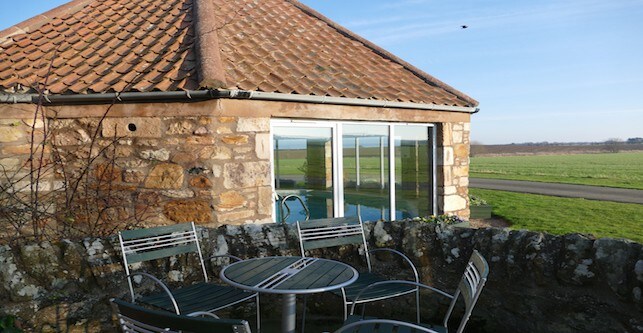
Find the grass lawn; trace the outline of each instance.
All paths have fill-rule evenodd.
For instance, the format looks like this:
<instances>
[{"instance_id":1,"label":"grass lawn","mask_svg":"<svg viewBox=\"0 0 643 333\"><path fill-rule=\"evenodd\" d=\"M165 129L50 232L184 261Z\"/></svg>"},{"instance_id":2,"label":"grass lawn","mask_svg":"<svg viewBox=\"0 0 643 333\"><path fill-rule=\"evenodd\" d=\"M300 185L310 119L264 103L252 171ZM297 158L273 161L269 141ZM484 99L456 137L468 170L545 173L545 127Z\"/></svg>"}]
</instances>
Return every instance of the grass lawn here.
<instances>
[{"instance_id":1,"label":"grass lawn","mask_svg":"<svg viewBox=\"0 0 643 333\"><path fill-rule=\"evenodd\" d=\"M564 198L548 196L479 189L471 188L470 193L484 199L493 206L493 214L504 218L512 223L511 229L523 229L547 232L560 235L570 233L577 233L592 234L598 237L625 238L643 243L643 205L619 203L571 198Z\"/></svg>"},{"instance_id":2,"label":"grass lawn","mask_svg":"<svg viewBox=\"0 0 643 333\"><path fill-rule=\"evenodd\" d=\"M379 181L380 177L380 158L376 157L362 156L360 159L360 172L362 181ZM305 174L302 170L306 162L306 158L288 158L286 159L281 159L279 165L279 171L282 176L297 175L303 176ZM356 174L355 168L356 162L354 156L350 156L343 159L344 177L350 179L356 179ZM388 174L389 162L387 159L384 166L386 178L388 181ZM396 170L401 170L401 161L396 158Z\"/></svg>"},{"instance_id":3,"label":"grass lawn","mask_svg":"<svg viewBox=\"0 0 643 333\"><path fill-rule=\"evenodd\" d=\"M631 152L629 153L615 153L564 155L509 156L489 157L471 157L470 177L504 179L579 184L638 189L643 189L643 152Z\"/></svg>"}]
</instances>

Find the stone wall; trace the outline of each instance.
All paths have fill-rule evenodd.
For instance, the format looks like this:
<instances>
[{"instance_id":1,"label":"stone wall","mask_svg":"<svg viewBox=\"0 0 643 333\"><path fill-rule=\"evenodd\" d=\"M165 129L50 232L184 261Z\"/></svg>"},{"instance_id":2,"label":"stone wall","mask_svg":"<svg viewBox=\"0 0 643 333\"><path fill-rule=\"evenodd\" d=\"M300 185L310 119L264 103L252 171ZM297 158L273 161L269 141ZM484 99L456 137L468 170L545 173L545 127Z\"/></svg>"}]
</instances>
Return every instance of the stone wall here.
<instances>
[{"instance_id":1,"label":"stone wall","mask_svg":"<svg viewBox=\"0 0 643 333\"><path fill-rule=\"evenodd\" d=\"M98 156L92 163L90 172L94 178L104 179L101 190L109 189L110 195L119 192L118 214L122 220L133 219L148 225L178 223L190 221L209 226L225 224L262 223L271 221L272 207L270 163L269 118L199 116L178 117L137 117L115 118L88 118L50 119L46 161L55 159L50 153L53 146L70 174L79 172L87 162L88 158ZM27 169L31 150L29 121L24 119L4 119L0 125L0 162L5 170L23 177ZM42 176L41 190L46 192L58 185L71 183L60 171L50 172ZM28 178L16 185L23 190L28 190ZM39 124L36 130L42 130L43 126Z\"/></svg>"},{"instance_id":2,"label":"stone wall","mask_svg":"<svg viewBox=\"0 0 643 333\"><path fill-rule=\"evenodd\" d=\"M437 139L438 159L437 163L438 193L438 206L441 214L454 214L466 219L470 217L468 192L469 178L470 122L447 122L439 125Z\"/></svg>"},{"instance_id":3,"label":"stone wall","mask_svg":"<svg viewBox=\"0 0 643 333\"><path fill-rule=\"evenodd\" d=\"M266 222L271 221L271 210L269 118L261 118L200 116L196 117L107 118L102 127L102 135L108 138L115 135L119 138L117 166L122 169L123 182L129 185L141 187L154 198L157 210L149 215L158 218L160 223L193 221L203 225L212 225Z\"/></svg>"},{"instance_id":4,"label":"stone wall","mask_svg":"<svg viewBox=\"0 0 643 333\"><path fill-rule=\"evenodd\" d=\"M95 162L96 173L115 186L108 189L117 192L118 212L112 214L122 220L130 218L147 225L192 221L208 226L227 224L262 223L271 221L273 203L270 179L270 145L269 120L273 118L287 118L349 120L371 119L375 114L380 121L437 123L438 151L438 212L468 217L468 160L470 115L466 113L297 103L235 100L214 100L200 103L156 103L43 107L44 118L57 135L50 141L69 159L83 160L88 156L91 143L95 141L93 154L116 141L112 164L109 159ZM26 175L23 171L29 158L34 105L4 105L0 106L0 166L19 177ZM42 191L61 188L63 180L59 172L46 174L40 186ZM38 121L36 125L36 144L44 129L44 122ZM30 183L23 181L17 185L27 189ZM63 160L71 167L78 166L68 159ZM45 154L49 154L52 146L47 146ZM107 116L99 126L102 115Z\"/></svg>"},{"instance_id":5,"label":"stone wall","mask_svg":"<svg viewBox=\"0 0 643 333\"><path fill-rule=\"evenodd\" d=\"M44 126L44 122L39 120L34 123L33 118L16 118L0 119L0 181L11 178L17 181L16 188L24 188L29 187L29 182L24 177L27 173L24 169L29 167L28 159L32 150L32 129L34 129L33 140L36 148L42 140L42 133ZM40 185L42 190L50 190L53 186L52 179L49 179ZM41 153L41 150L35 150L36 153ZM49 154L49 148L44 153Z\"/></svg>"},{"instance_id":6,"label":"stone wall","mask_svg":"<svg viewBox=\"0 0 643 333\"><path fill-rule=\"evenodd\" d=\"M464 229L407 221L403 222L366 224L367 234L372 247L391 247L405 252L418 267L422 281L451 292L455 289L470 253L476 248L487 258L491 272L468 328L468 332L643 332L643 301L640 296L643 285L643 245L629 241L610 239L593 239L580 235L555 236L533 232L496 229ZM108 239L87 239L82 242L39 243L19 248L0 246L0 315L7 313L18 315L32 329L45 332L62 331L70 332L112 330L108 298L116 296L125 297L127 289L116 240L113 236ZM295 228L274 224L225 226L214 229L204 229L202 245L207 254L232 254L244 257L298 254ZM182 280L195 266L193 261L169 260L145 268L157 274L165 270L167 279ZM426 293L422 300L423 318L439 318L448 304ZM393 307L369 307L367 311L393 314L398 318L404 317L400 310L413 304L413 296L390 303ZM358 265L362 263L350 248L343 248L339 251L326 251L319 254ZM400 272L396 262L389 262L387 257L381 257L374 263L378 270L385 272ZM278 302L264 302L261 307L265 317L278 310ZM312 301L310 315L333 306L340 306L338 300L332 298L330 303L316 309ZM338 309L333 314L340 316L342 312Z\"/></svg>"}]
</instances>

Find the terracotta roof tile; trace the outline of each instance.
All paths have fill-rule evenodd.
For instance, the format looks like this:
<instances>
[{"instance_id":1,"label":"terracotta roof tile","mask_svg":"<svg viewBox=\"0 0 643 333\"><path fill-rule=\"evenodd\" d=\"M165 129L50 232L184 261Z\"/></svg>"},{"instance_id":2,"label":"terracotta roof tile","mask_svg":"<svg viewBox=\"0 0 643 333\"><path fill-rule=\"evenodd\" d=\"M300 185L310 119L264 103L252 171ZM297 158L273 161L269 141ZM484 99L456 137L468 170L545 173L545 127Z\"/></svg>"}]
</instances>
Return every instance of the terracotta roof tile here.
<instances>
[{"instance_id":1,"label":"terracotta roof tile","mask_svg":"<svg viewBox=\"0 0 643 333\"><path fill-rule=\"evenodd\" d=\"M51 92L52 89L59 90L63 90L68 89L68 85L61 81L53 83L50 83L48 88L49 88Z\"/></svg>"},{"instance_id":2,"label":"terracotta roof tile","mask_svg":"<svg viewBox=\"0 0 643 333\"><path fill-rule=\"evenodd\" d=\"M1 79L9 85L11 85L15 90L19 84L23 84L24 86L24 79L19 77L15 75L11 75L13 76L8 76Z\"/></svg>"},{"instance_id":3,"label":"terracotta roof tile","mask_svg":"<svg viewBox=\"0 0 643 333\"><path fill-rule=\"evenodd\" d=\"M102 80L100 80L90 85L88 88L91 91L97 93L107 92L110 86L110 85Z\"/></svg>"},{"instance_id":4,"label":"terracotta roof tile","mask_svg":"<svg viewBox=\"0 0 643 333\"><path fill-rule=\"evenodd\" d=\"M126 91L130 85L131 84L125 81L121 80L117 82L110 88L114 91Z\"/></svg>"},{"instance_id":5,"label":"terracotta roof tile","mask_svg":"<svg viewBox=\"0 0 643 333\"><path fill-rule=\"evenodd\" d=\"M167 80L167 79L160 82L156 85L156 89L157 89L160 91L167 91L172 89L172 88L175 84L175 82L171 80Z\"/></svg>"},{"instance_id":6,"label":"terracotta roof tile","mask_svg":"<svg viewBox=\"0 0 643 333\"><path fill-rule=\"evenodd\" d=\"M295 0L138 0L74 0L68 4L0 32L0 91L13 92L43 80L52 57L56 54L49 77L51 94L96 93L111 91L168 91L199 88L202 52L215 52L220 62L219 70L230 88L282 93L399 101L464 106L478 105L476 101L357 36ZM198 38L207 38L207 32L215 32L217 50L199 49L196 42ZM196 1L206 4L207 15L199 15ZM197 18L208 18L207 22L197 22Z\"/></svg>"},{"instance_id":7,"label":"terracotta roof tile","mask_svg":"<svg viewBox=\"0 0 643 333\"><path fill-rule=\"evenodd\" d=\"M78 68L76 68L76 72L79 75L84 77L89 75L93 73L93 69L92 66L91 66L86 63L81 64L83 65L78 66Z\"/></svg>"}]
</instances>

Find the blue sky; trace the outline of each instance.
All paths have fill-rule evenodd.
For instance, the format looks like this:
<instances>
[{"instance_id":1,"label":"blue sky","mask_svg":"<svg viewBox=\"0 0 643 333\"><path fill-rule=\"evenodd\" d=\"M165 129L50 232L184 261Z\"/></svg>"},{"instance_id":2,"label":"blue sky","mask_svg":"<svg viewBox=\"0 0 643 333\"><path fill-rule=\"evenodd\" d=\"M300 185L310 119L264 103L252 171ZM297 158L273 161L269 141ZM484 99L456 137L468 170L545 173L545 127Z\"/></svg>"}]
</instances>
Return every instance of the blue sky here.
<instances>
[{"instance_id":1,"label":"blue sky","mask_svg":"<svg viewBox=\"0 0 643 333\"><path fill-rule=\"evenodd\" d=\"M611 138L643 137L643 24L643 0L487 0L400 0L396 1L370 0L302 0L308 5L335 21L480 101L481 112L472 117L472 140L488 144L523 142L601 141ZM33 0L18 2L0 2L0 30L65 2L58 0Z\"/></svg>"}]
</instances>

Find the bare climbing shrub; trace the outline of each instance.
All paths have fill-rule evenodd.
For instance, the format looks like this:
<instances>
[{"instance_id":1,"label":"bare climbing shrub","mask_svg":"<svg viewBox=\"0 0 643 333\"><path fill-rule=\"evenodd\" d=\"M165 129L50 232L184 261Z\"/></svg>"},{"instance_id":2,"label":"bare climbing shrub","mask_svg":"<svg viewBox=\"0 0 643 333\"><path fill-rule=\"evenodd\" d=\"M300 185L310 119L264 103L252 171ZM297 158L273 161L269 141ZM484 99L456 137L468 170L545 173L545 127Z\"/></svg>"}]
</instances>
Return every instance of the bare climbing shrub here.
<instances>
[{"instance_id":1,"label":"bare climbing shrub","mask_svg":"<svg viewBox=\"0 0 643 333\"><path fill-rule=\"evenodd\" d=\"M29 240L93 237L110 235L119 229L138 225L145 216L147 206L136 204L140 189L121 184L122 173L116 162L118 145L122 138L115 137L107 138L101 136L102 123L114 104L108 106L100 119L71 120L47 117L40 101L35 109L33 120L30 127L30 147L28 156L18 168L9 169L0 164L0 223L1 227L0 243L8 243Z\"/></svg>"}]
</instances>

